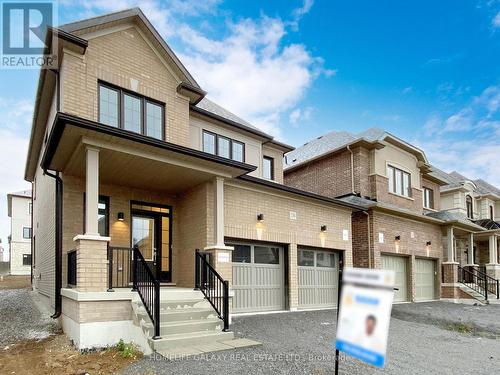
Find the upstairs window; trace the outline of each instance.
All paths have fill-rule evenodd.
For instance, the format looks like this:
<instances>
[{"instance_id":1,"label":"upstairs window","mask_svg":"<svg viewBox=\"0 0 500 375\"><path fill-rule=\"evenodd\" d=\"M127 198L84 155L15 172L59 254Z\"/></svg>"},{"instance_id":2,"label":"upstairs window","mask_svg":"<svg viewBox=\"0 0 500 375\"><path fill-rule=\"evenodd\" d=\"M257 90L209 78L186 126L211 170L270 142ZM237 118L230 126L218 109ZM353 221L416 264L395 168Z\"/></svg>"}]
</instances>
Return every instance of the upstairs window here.
<instances>
[{"instance_id":1,"label":"upstairs window","mask_svg":"<svg viewBox=\"0 0 500 375\"><path fill-rule=\"evenodd\" d=\"M494 211L493 206L490 206L489 208L490 220L494 220Z\"/></svg>"},{"instance_id":2,"label":"upstairs window","mask_svg":"<svg viewBox=\"0 0 500 375\"><path fill-rule=\"evenodd\" d=\"M434 209L434 191L431 189L424 187L423 190L423 202L424 208L433 209Z\"/></svg>"},{"instance_id":3,"label":"upstairs window","mask_svg":"<svg viewBox=\"0 0 500 375\"><path fill-rule=\"evenodd\" d=\"M389 192L407 197L411 197L411 176L409 173L395 167L389 165L387 168L387 173L389 189Z\"/></svg>"},{"instance_id":4,"label":"upstairs window","mask_svg":"<svg viewBox=\"0 0 500 375\"><path fill-rule=\"evenodd\" d=\"M202 147L203 151L208 153L236 161L241 162L245 162L245 144L227 137L220 135L204 130L202 137Z\"/></svg>"},{"instance_id":5,"label":"upstairs window","mask_svg":"<svg viewBox=\"0 0 500 375\"><path fill-rule=\"evenodd\" d=\"M471 196L469 195L467 195L466 198L466 205L467 217L471 219L473 219L473 201Z\"/></svg>"},{"instance_id":6,"label":"upstairs window","mask_svg":"<svg viewBox=\"0 0 500 375\"><path fill-rule=\"evenodd\" d=\"M153 100L104 83L99 83L99 122L103 124L142 134L157 139L164 140L164 104Z\"/></svg>"},{"instance_id":7,"label":"upstairs window","mask_svg":"<svg viewBox=\"0 0 500 375\"><path fill-rule=\"evenodd\" d=\"M30 239L31 237L31 228L27 227L23 227L23 239Z\"/></svg>"},{"instance_id":8,"label":"upstairs window","mask_svg":"<svg viewBox=\"0 0 500 375\"><path fill-rule=\"evenodd\" d=\"M270 157L264 156L263 159L263 178L270 180L274 180L274 159Z\"/></svg>"}]
</instances>

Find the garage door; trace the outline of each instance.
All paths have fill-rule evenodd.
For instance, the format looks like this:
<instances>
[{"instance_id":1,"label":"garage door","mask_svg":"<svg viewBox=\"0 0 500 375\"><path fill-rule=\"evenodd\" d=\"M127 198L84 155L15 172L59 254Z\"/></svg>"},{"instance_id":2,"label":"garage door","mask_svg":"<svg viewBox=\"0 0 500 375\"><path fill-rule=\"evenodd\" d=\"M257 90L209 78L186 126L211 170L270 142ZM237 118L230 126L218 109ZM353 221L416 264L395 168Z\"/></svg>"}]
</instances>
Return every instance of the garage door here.
<instances>
[{"instance_id":1,"label":"garage door","mask_svg":"<svg viewBox=\"0 0 500 375\"><path fill-rule=\"evenodd\" d=\"M298 272L298 304L299 308L331 308L336 307L338 294L338 256L333 252L329 252L321 250L299 249L297 258Z\"/></svg>"},{"instance_id":2,"label":"garage door","mask_svg":"<svg viewBox=\"0 0 500 375\"><path fill-rule=\"evenodd\" d=\"M232 288L234 290L233 303L233 312L250 312L283 310L285 306L284 279L284 256L282 247L273 245L235 244L230 245L235 247L232 256L233 283Z\"/></svg>"},{"instance_id":3,"label":"garage door","mask_svg":"<svg viewBox=\"0 0 500 375\"><path fill-rule=\"evenodd\" d=\"M395 270L395 288L400 289L394 292L394 302L400 302L407 301L408 284L407 283L408 278L407 275L407 258L403 257L392 256L386 255L381 255L382 265L382 269Z\"/></svg>"},{"instance_id":4,"label":"garage door","mask_svg":"<svg viewBox=\"0 0 500 375\"><path fill-rule=\"evenodd\" d=\"M435 261L426 259L419 259L417 258L415 263L416 267L416 293L415 300L418 301L432 300L435 299L435 281L436 277L435 270Z\"/></svg>"}]
</instances>

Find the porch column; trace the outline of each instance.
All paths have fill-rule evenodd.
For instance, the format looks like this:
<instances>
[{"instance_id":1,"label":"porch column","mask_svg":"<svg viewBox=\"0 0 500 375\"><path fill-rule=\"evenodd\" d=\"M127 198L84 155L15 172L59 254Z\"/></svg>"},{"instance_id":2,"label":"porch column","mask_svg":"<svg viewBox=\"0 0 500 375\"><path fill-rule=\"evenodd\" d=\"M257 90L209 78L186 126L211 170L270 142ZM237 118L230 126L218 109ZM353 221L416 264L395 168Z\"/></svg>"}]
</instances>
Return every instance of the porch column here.
<instances>
[{"instance_id":1,"label":"porch column","mask_svg":"<svg viewBox=\"0 0 500 375\"><path fill-rule=\"evenodd\" d=\"M490 235L489 238L489 264L497 264L497 237L494 235Z\"/></svg>"},{"instance_id":2,"label":"porch column","mask_svg":"<svg viewBox=\"0 0 500 375\"><path fill-rule=\"evenodd\" d=\"M214 208L215 220L214 237L215 246L224 246L224 179L220 177L216 177L214 183L214 195L215 195Z\"/></svg>"},{"instance_id":3,"label":"porch column","mask_svg":"<svg viewBox=\"0 0 500 375\"><path fill-rule=\"evenodd\" d=\"M454 249L454 230L452 226L451 226L447 228L447 262L451 263L455 262Z\"/></svg>"},{"instance_id":4,"label":"porch column","mask_svg":"<svg viewBox=\"0 0 500 375\"><path fill-rule=\"evenodd\" d=\"M471 231L471 233L469 233L469 240L467 257L467 261L468 265L473 265L475 264L474 253L474 235Z\"/></svg>"},{"instance_id":5,"label":"porch column","mask_svg":"<svg viewBox=\"0 0 500 375\"><path fill-rule=\"evenodd\" d=\"M85 234L98 236L98 207L99 185L99 149L90 147L86 147L86 185L85 208L86 215L85 218Z\"/></svg>"}]
</instances>

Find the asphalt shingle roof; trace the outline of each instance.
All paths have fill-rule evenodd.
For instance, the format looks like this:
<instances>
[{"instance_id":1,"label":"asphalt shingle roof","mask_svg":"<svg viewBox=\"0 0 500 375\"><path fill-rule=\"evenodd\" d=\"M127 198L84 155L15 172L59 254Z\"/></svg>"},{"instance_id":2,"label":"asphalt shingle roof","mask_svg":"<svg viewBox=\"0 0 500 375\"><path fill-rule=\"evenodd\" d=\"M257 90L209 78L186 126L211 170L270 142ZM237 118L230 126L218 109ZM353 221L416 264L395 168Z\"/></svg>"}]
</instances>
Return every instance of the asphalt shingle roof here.
<instances>
[{"instance_id":1,"label":"asphalt shingle roof","mask_svg":"<svg viewBox=\"0 0 500 375\"><path fill-rule=\"evenodd\" d=\"M476 224L470 220L463 214L457 212L447 211L440 211L436 212L430 212L425 215L431 217L447 222L457 222L465 225L474 227L479 230L484 230L484 228Z\"/></svg>"}]
</instances>

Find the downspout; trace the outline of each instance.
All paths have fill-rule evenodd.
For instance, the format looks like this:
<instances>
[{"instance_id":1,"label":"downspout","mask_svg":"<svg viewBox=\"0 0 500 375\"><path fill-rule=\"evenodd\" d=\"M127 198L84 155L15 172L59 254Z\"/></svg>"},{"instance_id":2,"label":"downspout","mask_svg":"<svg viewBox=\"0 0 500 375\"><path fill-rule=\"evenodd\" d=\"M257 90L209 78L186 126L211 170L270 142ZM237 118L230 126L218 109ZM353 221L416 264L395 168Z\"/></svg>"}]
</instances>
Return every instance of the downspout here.
<instances>
[{"instance_id":1,"label":"downspout","mask_svg":"<svg viewBox=\"0 0 500 375\"><path fill-rule=\"evenodd\" d=\"M354 183L354 158L353 153L349 145L346 146L350 154L351 170L351 191L354 195L355 194Z\"/></svg>"},{"instance_id":2,"label":"downspout","mask_svg":"<svg viewBox=\"0 0 500 375\"><path fill-rule=\"evenodd\" d=\"M372 268L371 247L371 227L370 222L371 224L369 213L365 211L361 211L366 215L367 220L367 224L368 244L368 268Z\"/></svg>"},{"instance_id":3,"label":"downspout","mask_svg":"<svg viewBox=\"0 0 500 375\"><path fill-rule=\"evenodd\" d=\"M56 185L55 220L55 292L55 311L51 318L57 319L61 314L61 306L62 270L62 217L63 213L62 206L63 182L58 172L55 174L51 173L44 169L44 174L55 179Z\"/></svg>"},{"instance_id":4,"label":"downspout","mask_svg":"<svg viewBox=\"0 0 500 375\"><path fill-rule=\"evenodd\" d=\"M31 279L30 279L32 287L33 289L33 268L34 250L34 246L33 235L34 231L33 222L33 216L34 208L33 193L34 189L33 188L33 184L32 182L31 197L31 211L30 215L31 225L31 252L31 265L30 269Z\"/></svg>"}]
</instances>

